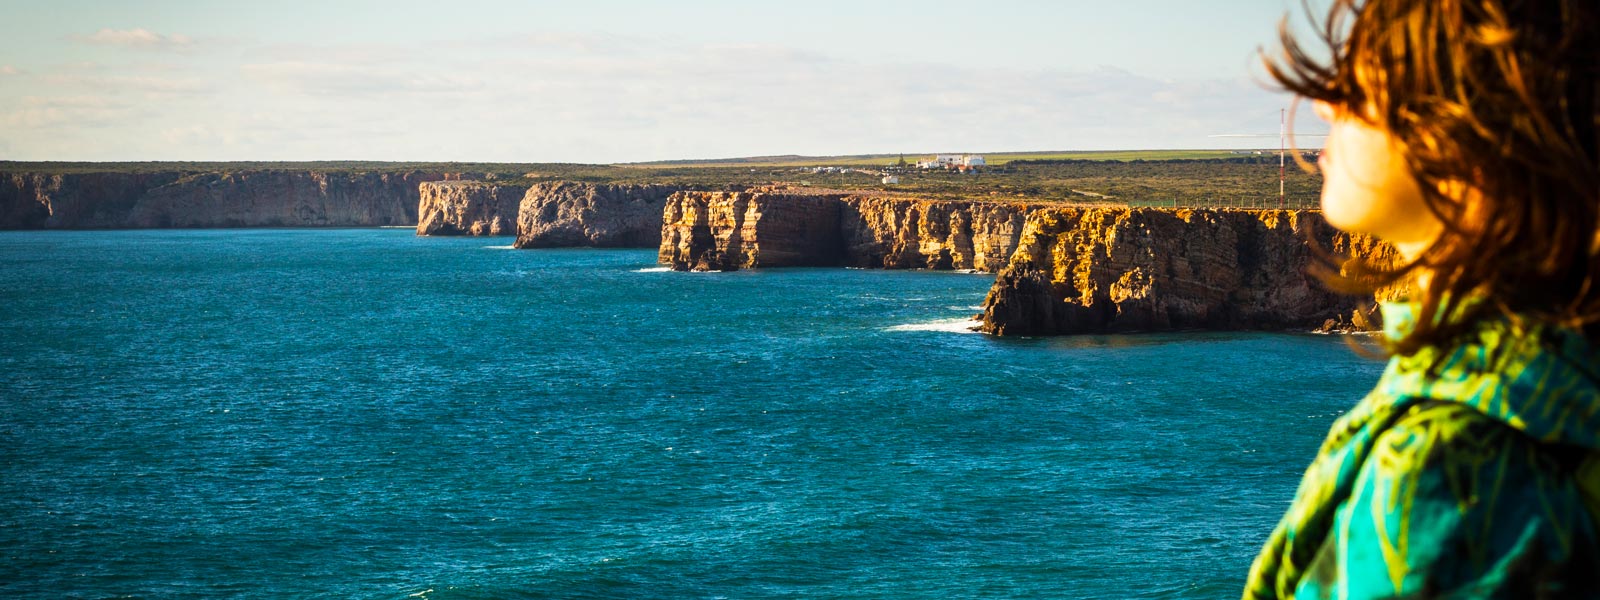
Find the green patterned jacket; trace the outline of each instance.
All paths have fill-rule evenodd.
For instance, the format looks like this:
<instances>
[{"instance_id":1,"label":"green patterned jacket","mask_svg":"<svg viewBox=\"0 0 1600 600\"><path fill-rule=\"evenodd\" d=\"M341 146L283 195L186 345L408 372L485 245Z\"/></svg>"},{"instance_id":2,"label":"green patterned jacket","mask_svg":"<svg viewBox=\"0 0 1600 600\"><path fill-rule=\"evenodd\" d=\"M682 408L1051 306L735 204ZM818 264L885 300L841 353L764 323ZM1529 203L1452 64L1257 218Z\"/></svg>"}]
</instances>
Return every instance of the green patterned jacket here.
<instances>
[{"instance_id":1,"label":"green patterned jacket","mask_svg":"<svg viewBox=\"0 0 1600 600\"><path fill-rule=\"evenodd\" d=\"M1600 598L1600 375L1600 354L1579 334L1546 326L1519 328L1506 320L1485 320L1468 342L1449 349L1432 348L1391 360L1374 390L1336 423L1303 478L1295 499L1250 571L1243 598ZM1412 324L1411 305L1384 305L1385 326L1391 336ZM1427 370L1440 357L1436 375Z\"/></svg>"}]
</instances>

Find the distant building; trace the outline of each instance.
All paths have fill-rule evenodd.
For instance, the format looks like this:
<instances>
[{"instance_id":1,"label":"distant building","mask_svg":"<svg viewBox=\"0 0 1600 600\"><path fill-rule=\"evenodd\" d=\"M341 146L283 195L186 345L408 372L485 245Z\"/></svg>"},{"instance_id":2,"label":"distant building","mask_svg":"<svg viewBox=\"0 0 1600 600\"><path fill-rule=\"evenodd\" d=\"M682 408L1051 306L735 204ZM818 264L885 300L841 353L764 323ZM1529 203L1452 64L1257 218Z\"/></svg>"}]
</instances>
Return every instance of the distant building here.
<instances>
[{"instance_id":1,"label":"distant building","mask_svg":"<svg viewBox=\"0 0 1600 600\"><path fill-rule=\"evenodd\" d=\"M882 178L882 183L886 185L892 185L899 184L900 180L898 176L892 175L887 175Z\"/></svg>"},{"instance_id":2,"label":"distant building","mask_svg":"<svg viewBox=\"0 0 1600 600\"><path fill-rule=\"evenodd\" d=\"M946 154L938 154L933 159L916 162L916 167L923 169L933 169L938 168L953 169L977 167L986 165L984 157L980 155Z\"/></svg>"}]
</instances>

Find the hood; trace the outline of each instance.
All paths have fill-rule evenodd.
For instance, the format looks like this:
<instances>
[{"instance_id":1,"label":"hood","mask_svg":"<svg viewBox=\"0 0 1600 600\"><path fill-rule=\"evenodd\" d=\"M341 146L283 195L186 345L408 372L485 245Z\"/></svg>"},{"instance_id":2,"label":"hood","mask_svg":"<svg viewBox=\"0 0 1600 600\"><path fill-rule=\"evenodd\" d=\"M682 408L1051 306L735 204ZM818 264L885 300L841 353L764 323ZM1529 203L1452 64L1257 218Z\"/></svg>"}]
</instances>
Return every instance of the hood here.
<instances>
[{"instance_id":1,"label":"hood","mask_svg":"<svg viewBox=\"0 0 1600 600\"><path fill-rule=\"evenodd\" d=\"M1579 332L1526 320L1520 324L1505 318L1487 318L1464 342L1448 348L1428 347L1412 355L1392 358L1379 386L1396 398L1408 396L1463 403L1540 441L1600 450L1600 352ZM1415 303L1385 303L1381 305L1387 335L1392 339L1408 330L1415 321ZM1428 372L1437 363L1435 374Z\"/></svg>"}]
</instances>

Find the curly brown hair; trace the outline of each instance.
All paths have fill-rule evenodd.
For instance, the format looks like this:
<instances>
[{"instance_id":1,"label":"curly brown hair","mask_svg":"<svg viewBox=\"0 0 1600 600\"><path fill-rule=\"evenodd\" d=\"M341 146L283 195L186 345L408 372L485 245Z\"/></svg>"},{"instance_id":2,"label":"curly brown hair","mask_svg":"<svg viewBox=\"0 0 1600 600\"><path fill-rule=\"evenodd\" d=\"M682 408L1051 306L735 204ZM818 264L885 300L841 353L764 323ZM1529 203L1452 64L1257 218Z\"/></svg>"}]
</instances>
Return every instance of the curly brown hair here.
<instances>
[{"instance_id":1,"label":"curly brown hair","mask_svg":"<svg viewBox=\"0 0 1600 600\"><path fill-rule=\"evenodd\" d=\"M1389 265L1350 263L1345 266L1343 282L1371 291L1425 271L1430 282L1418 292L1418 323L1408 335L1390 342L1390 351L1408 355L1427 345L1444 344L1466 331L1474 320L1496 314L1581 329L1591 341L1600 333L1600 138L1597 74L1600 57L1600 1L1576 0L1335 0L1316 37L1331 58L1320 62L1288 32L1287 21L1280 25L1281 54L1263 58L1269 74L1288 91L1344 109L1391 133L1403 146L1402 154L1422 190L1426 206L1445 225L1438 239L1413 261Z\"/></svg>"}]
</instances>

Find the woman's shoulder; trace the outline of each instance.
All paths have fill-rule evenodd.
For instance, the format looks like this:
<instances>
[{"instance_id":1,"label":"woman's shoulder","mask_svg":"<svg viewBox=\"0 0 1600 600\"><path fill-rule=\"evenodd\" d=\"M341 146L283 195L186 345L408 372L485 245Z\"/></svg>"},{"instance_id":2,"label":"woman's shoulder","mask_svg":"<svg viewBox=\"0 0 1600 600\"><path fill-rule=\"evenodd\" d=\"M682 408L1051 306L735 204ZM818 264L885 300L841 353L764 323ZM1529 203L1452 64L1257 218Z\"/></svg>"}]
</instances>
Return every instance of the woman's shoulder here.
<instances>
[{"instance_id":1,"label":"woman's shoulder","mask_svg":"<svg viewBox=\"0 0 1600 600\"><path fill-rule=\"evenodd\" d=\"M1376 440L1367 467L1378 477L1417 476L1436 472L1452 481L1452 491L1470 494L1471 488L1512 484L1537 478L1570 481L1578 465L1590 452L1584 448L1540 441L1499 418L1491 417L1475 407L1461 402L1428 400L1417 403L1402 413ZM1465 503L1473 498L1460 498Z\"/></svg>"},{"instance_id":2,"label":"woman's shoulder","mask_svg":"<svg viewBox=\"0 0 1600 600\"><path fill-rule=\"evenodd\" d=\"M1337 544L1324 548L1338 553L1319 557L1322 569L1346 579L1353 597L1378 597L1447 591L1462 592L1467 597L1519 597L1530 590L1567 589L1600 582L1591 576L1600 565L1594 517L1587 509L1575 481L1575 470L1587 451L1570 447L1543 443L1460 402L1424 401L1411 406L1378 436L1349 497L1338 509Z\"/></svg>"}]
</instances>

